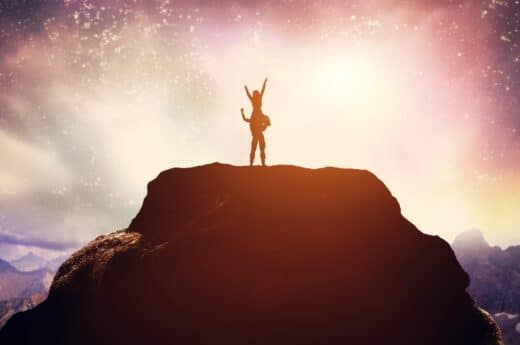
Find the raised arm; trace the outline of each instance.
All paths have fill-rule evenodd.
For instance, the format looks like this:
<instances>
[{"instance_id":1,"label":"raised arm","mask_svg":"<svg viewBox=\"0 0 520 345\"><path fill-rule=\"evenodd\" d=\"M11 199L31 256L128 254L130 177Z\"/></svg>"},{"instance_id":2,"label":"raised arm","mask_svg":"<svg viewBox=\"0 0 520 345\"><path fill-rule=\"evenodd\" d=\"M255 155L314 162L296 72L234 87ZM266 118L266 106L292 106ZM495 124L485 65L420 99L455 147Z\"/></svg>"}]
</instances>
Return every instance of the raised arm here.
<instances>
[{"instance_id":1,"label":"raised arm","mask_svg":"<svg viewBox=\"0 0 520 345\"><path fill-rule=\"evenodd\" d=\"M244 114L244 110L245 109L241 108L241 113L242 117L245 122L250 122L250 119L247 119Z\"/></svg>"},{"instance_id":2,"label":"raised arm","mask_svg":"<svg viewBox=\"0 0 520 345\"><path fill-rule=\"evenodd\" d=\"M252 101L252 97L246 85L244 87L247 95L250 100L251 101Z\"/></svg>"},{"instance_id":3,"label":"raised arm","mask_svg":"<svg viewBox=\"0 0 520 345\"><path fill-rule=\"evenodd\" d=\"M263 83L263 85L261 91L261 96L263 96L265 91L267 80L267 79L266 77Z\"/></svg>"}]
</instances>

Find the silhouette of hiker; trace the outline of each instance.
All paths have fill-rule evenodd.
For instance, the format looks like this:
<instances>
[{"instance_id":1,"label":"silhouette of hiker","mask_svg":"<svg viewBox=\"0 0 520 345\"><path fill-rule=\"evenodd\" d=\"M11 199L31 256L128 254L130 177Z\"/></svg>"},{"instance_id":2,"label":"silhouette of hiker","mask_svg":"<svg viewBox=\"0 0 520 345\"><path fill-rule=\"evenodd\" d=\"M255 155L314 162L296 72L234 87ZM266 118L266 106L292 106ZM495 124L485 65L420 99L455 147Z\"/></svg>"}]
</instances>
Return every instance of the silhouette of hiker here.
<instances>
[{"instance_id":1,"label":"silhouette of hiker","mask_svg":"<svg viewBox=\"0 0 520 345\"><path fill-rule=\"evenodd\" d=\"M263 113L261 108L262 104L262 98L266 89L267 77L264 81L261 92L254 90L252 96L250 93L246 85L245 88L246 93L251 102L253 108L250 119L245 117L243 108L241 108L241 114L244 121L249 123L252 136L250 156L250 166L253 166L257 146L259 143L262 165L265 166L265 141L263 132L270 124L270 120L268 116Z\"/></svg>"}]
</instances>

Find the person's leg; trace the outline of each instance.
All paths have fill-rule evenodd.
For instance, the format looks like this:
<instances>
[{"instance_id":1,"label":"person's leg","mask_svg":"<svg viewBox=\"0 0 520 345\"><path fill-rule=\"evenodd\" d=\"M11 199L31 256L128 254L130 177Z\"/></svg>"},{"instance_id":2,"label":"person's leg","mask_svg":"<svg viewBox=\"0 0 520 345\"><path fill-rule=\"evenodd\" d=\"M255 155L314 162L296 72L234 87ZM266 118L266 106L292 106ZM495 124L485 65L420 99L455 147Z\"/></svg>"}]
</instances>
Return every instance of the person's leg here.
<instances>
[{"instance_id":1,"label":"person's leg","mask_svg":"<svg viewBox=\"0 0 520 345\"><path fill-rule=\"evenodd\" d=\"M258 137L255 135L253 135L251 144L250 159L250 166L252 166L254 162L256 148L257 148L258 141Z\"/></svg>"},{"instance_id":2,"label":"person's leg","mask_svg":"<svg viewBox=\"0 0 520 345\"><path fill-rule=\"evenodd\" d=\"M265 157L266 159L265 152L265 148L266 144L265 143L265 139L263 133L259 135L259 141L261 157L262 165L265 166Z\"/></svg>"}]
</instances>

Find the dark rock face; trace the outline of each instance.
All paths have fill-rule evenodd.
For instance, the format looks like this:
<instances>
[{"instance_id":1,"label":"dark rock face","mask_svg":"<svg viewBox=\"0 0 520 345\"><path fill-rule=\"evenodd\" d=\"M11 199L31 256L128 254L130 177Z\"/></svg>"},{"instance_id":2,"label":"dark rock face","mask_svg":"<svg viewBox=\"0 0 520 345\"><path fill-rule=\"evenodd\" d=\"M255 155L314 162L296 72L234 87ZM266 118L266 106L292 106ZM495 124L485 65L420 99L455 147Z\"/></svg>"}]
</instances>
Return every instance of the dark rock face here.
<instances>
[{"instance_id":1,"label":"dark rock face","mask_svg":"<svg viewBox=\"0 0 520 345\"><path fill-rule=\"evenodd\" d=\"M492 319L476 307L466 291L469 280L447 243L440 238L423 234L401 215L399 205L381 181L368 172L330 168L314 170L286 166L245 168L215 164L191 169L174 169L164 172L150 184L141 210L127 230L100 237L75 254L62 265L55 279L48 299L33 310L13 316L0 334L0 344L285 344L291 343L312 344L500 344L500 335Z\"/></svg>"}]
</instances>

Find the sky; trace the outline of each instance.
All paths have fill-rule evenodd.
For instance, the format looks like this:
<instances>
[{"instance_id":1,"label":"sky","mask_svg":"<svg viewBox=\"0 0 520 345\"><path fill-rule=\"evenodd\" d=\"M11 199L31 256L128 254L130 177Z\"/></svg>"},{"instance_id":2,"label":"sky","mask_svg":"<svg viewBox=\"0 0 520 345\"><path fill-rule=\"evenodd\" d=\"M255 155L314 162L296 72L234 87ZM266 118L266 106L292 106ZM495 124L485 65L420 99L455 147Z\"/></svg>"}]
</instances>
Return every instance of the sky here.
<instances>
[{"instance_id":1,"label":"sky","mask_svg":"<svg viewBox=\"0 0 520 345\"><path fill-rule=\"evenodd\" d=\"M0 2L0 257L12 259L30 250L48 258L70 252L103 233L125 228L139 209L149 181L167 168L194 166L217 161L239 165L248 164L250 135L247 125L240 118L240 107L251 111L243 86L258 90L265 77L269 78L262 108L273 124L266 132L268 164L292 164L314 168L329 166L372 170L399 200L404 215L426 233L438 234L450 242L459 232L478 227L490 243L505 246L520 244L520 92L520 0L379 1L261 0L68 1L4 1Z\"/></svg>"}]
</instances>

